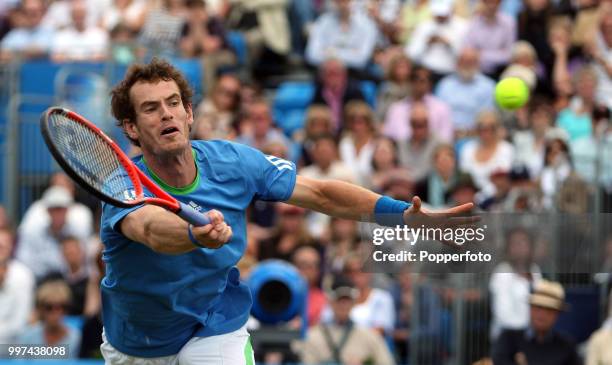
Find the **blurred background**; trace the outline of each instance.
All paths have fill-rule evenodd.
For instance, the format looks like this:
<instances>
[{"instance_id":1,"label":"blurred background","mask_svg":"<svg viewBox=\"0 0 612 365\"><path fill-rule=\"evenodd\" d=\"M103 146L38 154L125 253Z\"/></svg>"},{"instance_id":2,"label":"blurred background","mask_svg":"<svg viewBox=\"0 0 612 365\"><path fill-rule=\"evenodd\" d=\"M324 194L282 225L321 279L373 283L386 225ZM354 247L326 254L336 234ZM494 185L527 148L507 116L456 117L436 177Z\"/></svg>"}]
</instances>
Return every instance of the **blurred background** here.
<instances>
[{"instance_id":1,"label":"blurred background","mask_svg":"<svg viewBox=\"0 0 612 365\"><path fill-rule=\"evenodd\" d=\"M239 266L255 297L251 327L257 363L438 364L490 364L505 330L530 329L530 294L543 278L560 283L567 307L550 325L574 338L579 359L589 364L612 364L612 353L601 350L612 336L608 295L612 281L612 175L612 1L601 0L1 0L0 11L0 343L69 343L71 360L57 361L62 364L100 364L101 332L99 281L104 274L103 247L98 237L99 202L74 185L53 162L39 132L39 114L51 105L63 105L87 116L132 154L136 154L109 113L109 91L132 63L162 56L184 72L195 91L193 139L230 139L295 162L303 176L349 181L405 201L418 194L430 208L438 208L474 201L479 213L529 215L532 226L496 232L507 257L493 272L432 274L404 268L393 274L367 273L361 268L372 244L361 233L362 225L279 203L254 201L249 209L248 248ZM513 112L498 109L494 101L495 82L509 76L522 78L531 90L529 104ZM576 242L598 242L588 253L588 271L564 266L564 248L580 249ZM582 229L565 230L554 224L556 217L573 215L585 222ZM323 329L341 322L340 318L351 318L350 341L338 331L329 338ZM552 258L553 268L538 266L538 258ZM526 364L518 357L506 363Z\"/></svg>"}]
</instances>

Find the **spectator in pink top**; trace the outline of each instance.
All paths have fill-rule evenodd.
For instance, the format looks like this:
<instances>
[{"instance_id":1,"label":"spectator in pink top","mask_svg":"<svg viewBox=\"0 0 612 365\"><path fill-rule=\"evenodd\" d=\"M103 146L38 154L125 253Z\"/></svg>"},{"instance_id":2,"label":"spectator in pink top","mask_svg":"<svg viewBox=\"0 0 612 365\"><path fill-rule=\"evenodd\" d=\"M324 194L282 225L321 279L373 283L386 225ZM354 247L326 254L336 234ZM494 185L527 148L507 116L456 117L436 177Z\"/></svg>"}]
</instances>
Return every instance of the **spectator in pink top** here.
<instances>
[{"instance_id":1,"label":"spectator in pink top","mask_svg":"<svg viewBox=\"0 0 612 365\"><path fill-rule=\"evenodd\" d=\"M449 106L439 99L431 94L431 73L428 69L421 67L414 67L411 79L411 96L407 98L394 103L389 107L383 127L383 134L397 141L404 141L410 138L412 134L412 129L408 122L412 105L416 102L420 102L424 103L429 113L429 117L430 123L429 127L433 135L442 141L451 143L453 141L454 129Z\"/></svg>"},{"instance_id":2,"label":"spectator in pink top","mask_svg":"<svg viewBox=\"0 0 612 365\"><path fill-rule=\"evenodd\" d=\"M483 0L480 14L474 17L471 21L468 27L468 31L465 37L465 46L480 50L480 59L481 71L489 75L494 75L500 71L500 68L508 64L511 58L513 45L516 40L516 24L514 19L507 15L500 12L499 8L501 0Z\"/></svg>"},{"instance_id":3,"label":"spectator in pink top","mask_svg":"<svg viewBox=\"0 0 612 365\"><path fill-rule=\"evenodd\" d=\"M316 249L311 246L302 246L295 251L293 255L293 263L298 269L300 273L306 280L309 286L308 293L308 302L307 309L308 323L309 327L318 324L320 319L321 314L327 303L327 299L325 293L320 287L321 261L320 253Z\"/></svg>"}]
</instances>

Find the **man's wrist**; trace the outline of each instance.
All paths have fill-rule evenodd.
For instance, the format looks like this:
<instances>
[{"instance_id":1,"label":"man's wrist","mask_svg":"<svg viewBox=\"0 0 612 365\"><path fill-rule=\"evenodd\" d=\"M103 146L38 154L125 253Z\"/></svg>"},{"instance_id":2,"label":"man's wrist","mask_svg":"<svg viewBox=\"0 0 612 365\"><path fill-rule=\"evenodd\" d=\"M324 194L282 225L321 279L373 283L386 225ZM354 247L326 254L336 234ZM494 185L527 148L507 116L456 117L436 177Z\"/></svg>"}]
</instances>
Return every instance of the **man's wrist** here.
<instances>
[{"instance_id":1,"label":"man's wrist","mask_svg":"<svg viewBox=\"0 0 612 365\"><path fill-rule=\"evenodd\" d=\"M193 225L189 224L188 227L188 236L192 244L200 248L205 248L205 246L201 245L198 240L194 236L192 231Z\"/></svg>"},{"instance_id":2,"label":"man's wrist","mask_svg":"<svg viewBox=\"0 0 612 365\"><path fill-rule=\"evenodd\" d=\"M374 219L377 224L385 226L395 226L404 224L403 214L405 210L410 208L413 205L404 201L394 199L388 196L381 196L376 203L374 211Z\"/></svg>"}]
</instances>

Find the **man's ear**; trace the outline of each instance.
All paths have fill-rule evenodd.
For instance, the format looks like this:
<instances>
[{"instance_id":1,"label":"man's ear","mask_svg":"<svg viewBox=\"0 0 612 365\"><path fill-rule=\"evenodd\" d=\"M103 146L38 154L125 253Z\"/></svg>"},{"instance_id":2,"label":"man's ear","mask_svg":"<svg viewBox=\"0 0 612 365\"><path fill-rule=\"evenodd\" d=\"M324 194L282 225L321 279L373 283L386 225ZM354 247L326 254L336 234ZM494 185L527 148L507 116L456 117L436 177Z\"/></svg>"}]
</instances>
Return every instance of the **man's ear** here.
<instances>
[{"instance_id":1,"label":"man's ear","mask_svg":"<svg viewBox=\"0 0 612 365\"><path fill-rule=\"evenodd\" d=\"M138 140L139 134L138 129L135 122L132 121L128 119L124 119L123 122L123 127L129 137L135 140Z\"/></svg>"},{"instance_id":2,"label":"man's ear","mask_svg":"<svg viewBox=\"0 0 612 365\"><path fill-rule=\"evenodd\" d=\"M194 120L194 116L192 106L192 104L187 104L185 108L185 109L187 113L187 122L190 127L193 124Z\"/></svg>"}]
</instances>

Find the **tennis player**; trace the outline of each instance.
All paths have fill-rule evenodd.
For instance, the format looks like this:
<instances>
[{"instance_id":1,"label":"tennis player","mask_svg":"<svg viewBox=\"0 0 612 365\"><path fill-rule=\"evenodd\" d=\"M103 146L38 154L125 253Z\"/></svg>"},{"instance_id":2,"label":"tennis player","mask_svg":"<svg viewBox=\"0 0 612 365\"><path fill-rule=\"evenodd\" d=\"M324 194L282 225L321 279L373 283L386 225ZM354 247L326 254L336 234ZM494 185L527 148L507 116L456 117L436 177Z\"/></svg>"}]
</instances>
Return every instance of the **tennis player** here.
<instances>
[{"instance_id":1,"label":"tennis player","mask_svg":"<svg viewBox=\"0 0 612 365\"><path fill-rule=\"evenodd\" d=\"M236 264L244 253L246 244L246 208L253 199L285 202L334 216L358 220L373 219L392 225L432 215L422 209L420 200L415 197L411 204L381 196L357 186L338 181L319 181L298 176L293 163L246 146L226 141L190 141L189 132L193 122L192 93L182 74L165 61L154 60L149 64L131 66L124 80L112 90L112 113L132 143L141 148L143 155L135 158L136 165L177 199L210 216L211 224L193 228L176 215L156 206L149 205L126 209L104 204L101 225L101 238L105 246L106 275L101 283L103 308L104 340L101 349L107 364L173 364L242 365L255 363L246 325L252 301L249 290L240 280ZM471 210L472 204L464 204L441 213L451 215Z\"/></svg>"}]
</instances>

